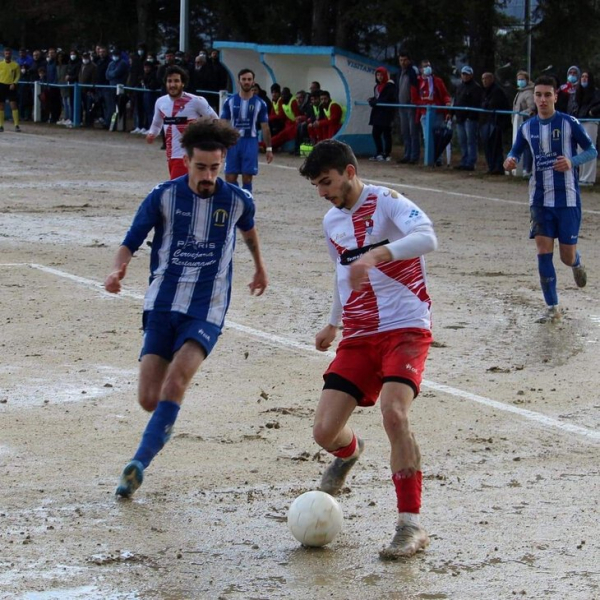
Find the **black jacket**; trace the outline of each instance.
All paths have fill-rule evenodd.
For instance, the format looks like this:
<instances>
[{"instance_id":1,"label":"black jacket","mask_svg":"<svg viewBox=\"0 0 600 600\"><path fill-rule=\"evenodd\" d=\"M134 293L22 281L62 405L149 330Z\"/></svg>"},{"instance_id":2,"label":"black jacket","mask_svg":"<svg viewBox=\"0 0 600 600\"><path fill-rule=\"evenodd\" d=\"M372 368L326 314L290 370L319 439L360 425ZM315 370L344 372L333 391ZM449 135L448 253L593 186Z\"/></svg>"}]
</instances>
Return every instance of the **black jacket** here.
<instances>
[{"instance_id":1,"label":"black jacket","mask_svg":"<svg viewBox=\"0 0 600 600\"><path fill-rule=\"evenodd\" d=\"M454 103L454 106L461 107L482 108L483 92L481 87L473 78L469 81L462 82L457 86ZM480 112L464 111L453 111L456 117L457 122L462 123L468 119L473 120L479 120Z\"/></svg>"},{"instance_id":2,"label":"black jacket","mask_svg":"<svg viewBox=\"0 0 600 600\"><path fill-rule=\"evenodd\" d=\"M369 125L381 127L389 127L392 123L397 109L393 107L389 107L379 106L379 104L398 104L396 86L392 80L388 80L383 89L378 96L374 95L373 97L369 99L369 103L372 108L370 115ZM375 85L375 94L377 87Z\"/></svg>"}]
</instances>

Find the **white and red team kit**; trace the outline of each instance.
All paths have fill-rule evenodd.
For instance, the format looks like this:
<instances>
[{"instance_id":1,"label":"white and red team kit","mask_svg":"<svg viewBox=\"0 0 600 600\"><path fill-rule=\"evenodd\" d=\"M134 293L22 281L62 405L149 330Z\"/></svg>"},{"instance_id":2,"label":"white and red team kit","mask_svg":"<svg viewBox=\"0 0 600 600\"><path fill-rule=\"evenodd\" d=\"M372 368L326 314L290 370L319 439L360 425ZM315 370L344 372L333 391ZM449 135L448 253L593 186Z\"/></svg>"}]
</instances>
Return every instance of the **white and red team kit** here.
<instances>
[{"instance_id":1,"label":"white and red team kit","mask_svg":"<svg viewBox=\"0 0 600 600\"><path fill-rule=\"evenodd\" d=\"M342 323L345 338L407 328L431 329L430 300L426 287L425 262L419 251L420 239L424 240L433 234L432 222L415 204L397 192L384 187L365 185L359 200L350 210L332 207L324 217L323 226L331 258L336 264L336 286L330 322L335 325ZM369 271L369 282L359 291L353 291L349 282L350 264L372 248L387 244L395 260L380 263ZM401 255L417 258L400 259ZM405 240L410 233L419 233Z\"/></svg>"},{"instance_id":2,"label":"white and red team kit","mask_svg":"<svg viewBox=\"0 0 600 600\"><path fill-rule=\"evenodd\" d=\"M174 99L167 95L160 97L156 102L153 120L148 135L157 136L164 124L165 135L166 155L169 162L169 168L171 172L172 161L182 161L185 151L181 146L181 138L188 124L199 119L218 119L218 116L204 98L183 91L181 96Z\"/></svg>"}]
</instances>

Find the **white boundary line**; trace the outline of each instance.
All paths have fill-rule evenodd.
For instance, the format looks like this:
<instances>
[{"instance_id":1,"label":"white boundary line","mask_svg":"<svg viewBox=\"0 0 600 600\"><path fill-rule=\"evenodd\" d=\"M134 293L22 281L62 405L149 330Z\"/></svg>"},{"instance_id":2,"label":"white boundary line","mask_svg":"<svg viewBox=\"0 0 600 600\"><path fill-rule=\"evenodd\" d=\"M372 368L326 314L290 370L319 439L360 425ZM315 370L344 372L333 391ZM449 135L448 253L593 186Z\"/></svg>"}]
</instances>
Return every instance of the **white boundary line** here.
<instances>
[{"instance_id":1,"label":"white boundary line","mask_svg":"<svg viewBox=\"0 0 600 600\"><path fill-rule=\"evenodd\" d=\"M427 380L423 380L422 385L432 390L469 400L502 411L512 413L541 425L581 436L589 440L600 441L600 431L595 430L563 422L546 415L507 404L482 396L442 384ZM105 291L101 282L75 275L58 269L35 263L0 263L0 267L29 267L60 277L70 280L95 290L104 295L114 298L125 297L139 300L143 299L143 295L135 292L123 290L116 296ZM277 347L289 348L323 356L334 357L334 352L319 352L313 346L291 339L259 330L227 320L226 327L262 339L268 343Z\"/></svg>"},{"instance_id":2,"label":"white boundary line","mask_svg":"<svg viewBox=\"0 0 600 600\"><path fill-rule=\"evenodd\" d=\"M493 202L510 204L522 206L528 208L528 202L522 201L511 200L500 198L483 196L449 191L445 189L416 186L400 182L389 182L373 179L360 177L362 180L379 185L383 185L397 189L405 188L408 189L460 197L460 198L481 200ZM299 170L295 167L291 167L287 165L277 165L272 163L268 166L286 170ZM600 215L600 211L581 208L583 213L590 214Z\"/></svg>"}]
</instances>

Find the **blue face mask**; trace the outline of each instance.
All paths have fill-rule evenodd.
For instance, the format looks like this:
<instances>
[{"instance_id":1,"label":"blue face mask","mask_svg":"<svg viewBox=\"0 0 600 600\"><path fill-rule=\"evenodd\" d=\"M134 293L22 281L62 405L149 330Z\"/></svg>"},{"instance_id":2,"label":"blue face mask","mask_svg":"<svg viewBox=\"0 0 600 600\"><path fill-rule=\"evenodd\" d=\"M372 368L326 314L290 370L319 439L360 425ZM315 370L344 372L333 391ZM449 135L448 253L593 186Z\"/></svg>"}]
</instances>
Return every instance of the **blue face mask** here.
<instances>
[{"instance_id":1,"label":"blue face mask","mask_svg":"<svg viewBox=\"0 0 600 600\"><path fill-rule=\"evenodd\" d=\"M120 57L117 55L113 55L112 58L113 62L114 60L115 62L120 60Z\"/></svg>"},{"instance_id":2,"label":"blue face mask","mask_svg":"<svg viewBox=\"0 0 600 600\"><path fill-rule=\"evenodd\" d=\"M580 84L583 88L587 88L589 84L589 82L587 81L583 81L583 79L580 83Z\"/></svg>"},{"instance_id":3,"label":"blue face mask","mask_svg":"<svg viewBox=\"0 0 600 600\"><path fill-rule=\"evenodd\" d=\"M523 79L518 79L517 82L517 86L522 89L522 88L526 87L527 83L527 81Z\"/></svg>"},{"instance_id":4,"label":"blue face mask","mask_svg":"<svg viewBox=\"0 0 600 600\"><path fill-rule=\"evenodd\" d=\"M568 75L567 79L569 83L573 84L577 83L578 77L574 75Z\"/></svg>"},{"instance_id":5,"label":"blue face mask","mask_svg":"<svg viewBox=\"0 0 600 600\"><path fill-rule=\"evenodd\" d=\"M423 75L427 77L431 76L432 74L432 68L429 66L423 68Z\"/></svg>"}]
</instances>

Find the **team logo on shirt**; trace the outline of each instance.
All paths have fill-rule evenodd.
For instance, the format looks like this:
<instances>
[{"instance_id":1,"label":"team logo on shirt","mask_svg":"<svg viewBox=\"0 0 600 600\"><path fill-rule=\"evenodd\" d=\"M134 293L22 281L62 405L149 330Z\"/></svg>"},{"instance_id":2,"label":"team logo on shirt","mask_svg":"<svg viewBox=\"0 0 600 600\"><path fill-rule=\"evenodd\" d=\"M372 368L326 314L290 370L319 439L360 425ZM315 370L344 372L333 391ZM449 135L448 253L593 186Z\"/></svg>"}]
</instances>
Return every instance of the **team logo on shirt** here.
<instances>
[{"instance_id":1,"label":"team logo on shirt","mask_svg":"<svg viewBox=\"0 0 600 600\"><path fill-rule=\"evenodd\" d=\"M363 220L365 225L366 233L371 236L374 226L373 215L368 215L363 218Z\"/></svg>"},{"instance_id":2,"label":"team logo on shirt","mask_svg":"<svg viewBox=\"0 0 600 600\"><path fill-rule=\"evenodd\" d=\"M561 136L561 130L558 128L552 130L552 139L553 141L557 140L560 140Z\"/></svg>"},{"instance_id":3,"label":"team logo on shirt","mask_svg":"<svg viewBox=\"0 0 600 600\"><path fill-rule=\"evenodd\" d=\"M228 219L229 215L227 211L223 209L218 209L213 212L212 216L213 218L213 222L216 227L224 227Z\"/></svg>"}]
</instances>

